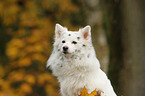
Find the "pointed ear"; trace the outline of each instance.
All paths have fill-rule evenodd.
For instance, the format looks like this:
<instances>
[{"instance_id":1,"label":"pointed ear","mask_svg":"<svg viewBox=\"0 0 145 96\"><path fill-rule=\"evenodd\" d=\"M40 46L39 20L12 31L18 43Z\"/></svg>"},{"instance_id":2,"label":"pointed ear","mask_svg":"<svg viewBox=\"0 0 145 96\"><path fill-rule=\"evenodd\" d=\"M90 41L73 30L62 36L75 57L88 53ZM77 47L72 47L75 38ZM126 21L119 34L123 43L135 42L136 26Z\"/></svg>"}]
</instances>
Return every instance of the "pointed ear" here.
<instances>
[{"instance_id":1,"label":"pointed ear","mask_svg":"<svg viewBox=\"0 0 145 96\"><path fill-rule=\"evenodd\" d=\"M83 35L84 39L88 40L89 39L91 38L91 28L88 24L87 26L82 29L81 28L81 32Z\"/></svg>"},{"instance_id":2,"label":"pointed ear","mask_svg":"<svg viewBox=\"0 0 145 96\"><path fill-rule=\"evenodd\" d=\"M60 37L61 36L61 32L63 32L65 28L59 24L56 24L55 27L55 34L56 38Z\"/></svg>"}]
</instances>

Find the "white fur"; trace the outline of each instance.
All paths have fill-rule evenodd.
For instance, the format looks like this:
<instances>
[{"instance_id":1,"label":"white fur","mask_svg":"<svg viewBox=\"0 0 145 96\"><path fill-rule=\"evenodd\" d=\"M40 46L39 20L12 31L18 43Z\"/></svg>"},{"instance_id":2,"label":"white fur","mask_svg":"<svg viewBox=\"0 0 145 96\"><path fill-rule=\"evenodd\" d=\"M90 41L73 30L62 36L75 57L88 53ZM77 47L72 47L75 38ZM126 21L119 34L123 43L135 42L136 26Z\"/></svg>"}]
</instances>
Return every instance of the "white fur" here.
<instances>
[{"instance_id":1,"label":"white fur","mask_svg":"<svg viewBox=\"0 0 145 96\"><path fill-rule=\"evenodd\" d=\"M92 45L91 34L91 27L89 26L84 27L86 28L81 29L78 31L68 31L67 28L60 26L62 25L56 24L55 29L55 39L54 48L52 53L50 57L47 62L47 66L48 68L49 66L53 73L53 75L57 77L59 82L60 82L61 94L63 96L78 96L84 87L85 86L88 91L91 92L96 89L102 91L101 96L117 96L114 91L111 85L110 81L107 77L105 73L100 69L100 65L95 53L94 49ZM63 51L63 47L66 46L68 47L68 53L70 54L64 54ZM73 44L72 42L74 41L78 43L77 44ZM64 39L65 43L61 43Z\"/></svg>"}]
</instances>

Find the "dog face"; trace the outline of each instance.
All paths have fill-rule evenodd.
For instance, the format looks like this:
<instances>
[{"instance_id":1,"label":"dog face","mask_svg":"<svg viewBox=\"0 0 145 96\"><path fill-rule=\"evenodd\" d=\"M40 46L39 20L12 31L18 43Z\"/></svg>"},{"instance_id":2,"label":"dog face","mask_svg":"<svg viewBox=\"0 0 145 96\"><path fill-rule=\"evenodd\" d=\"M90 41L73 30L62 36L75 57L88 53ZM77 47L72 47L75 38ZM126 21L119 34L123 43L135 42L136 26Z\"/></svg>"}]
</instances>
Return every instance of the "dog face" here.
<instances>
[{"instance_id":1,"label":"dog face","mask_svg":"<svg viewBox=\"0 0 145 96\"><path fill-rule=\"evenodd\" d=\"M54 46L56 46L57 51L58 51L62 52L60 53L66 56L69 55L74 55L82 52L82 47L83 48L84 48L83 50L85 51L84 49L88 46L90 46L91 42L91 34L90 30L91 30L90 26L87 26L82 29L79 29L79 31L68 31L67 28L60 26L62 25L56 24L55 29L55 41Z\"/></svg>"}]
</instances>

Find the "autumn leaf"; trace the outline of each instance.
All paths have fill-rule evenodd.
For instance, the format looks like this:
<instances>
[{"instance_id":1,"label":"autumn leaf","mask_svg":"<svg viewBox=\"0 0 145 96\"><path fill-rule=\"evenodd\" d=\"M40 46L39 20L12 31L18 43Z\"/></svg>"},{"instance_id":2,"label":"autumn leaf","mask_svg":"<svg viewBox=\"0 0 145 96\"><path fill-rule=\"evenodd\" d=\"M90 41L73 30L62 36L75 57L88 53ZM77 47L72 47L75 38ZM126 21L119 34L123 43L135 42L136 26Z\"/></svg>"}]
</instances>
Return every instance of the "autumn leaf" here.
<instances>
[{"instance_id":1,"label":"autumn leaf","mask_svg":"<svg viewBox=\"0 0 145 96\"><path fill-rule=\"evenodd\" d=\"M85 87L84 87L80 95L78 96L89 96L88 92Z\"/></svg>"},{"instance_id":2,"label":"autumn leaf","mask_svg":"<svg viewBox=\"0 0 145 96\"><path fill-rule=\"evenodd\" d=\"M101 92L100 91L96 91L96 89L89 94L85 87L84 87L80 95L77 96L101 96Z\"/></svg>"}]
</instances>

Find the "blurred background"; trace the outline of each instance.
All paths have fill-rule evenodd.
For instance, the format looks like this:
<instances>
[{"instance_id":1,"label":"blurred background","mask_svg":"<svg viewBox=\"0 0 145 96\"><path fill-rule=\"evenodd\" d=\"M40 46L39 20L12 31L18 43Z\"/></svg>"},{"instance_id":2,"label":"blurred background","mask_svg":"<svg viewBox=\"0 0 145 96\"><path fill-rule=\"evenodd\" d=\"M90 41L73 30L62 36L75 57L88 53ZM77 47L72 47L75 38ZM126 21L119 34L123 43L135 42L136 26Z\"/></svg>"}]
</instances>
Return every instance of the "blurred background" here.
<instances>
[{"instance_id":1,"label":"blurred background","mask_svg":"<svg viewBox=\"0 0 145 96\"><path fill-rule=\"evenodd\" d=\"M111 81L115 91L120 96L145 96L145 54L145 1L137 0L0 0L0 96L60 96L59 89L59 85L56 78L52 76L50 72L46 68L46 64L47 60L51 54L54 34L54 29L56 22L64 26L68 27L69 30L76 30L89 24L92 28L92 33L93 43L96 51L97 57L100 61L101 65L101 69L105 71Z\"/></svg>"}]
</instances>

